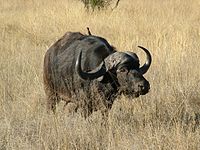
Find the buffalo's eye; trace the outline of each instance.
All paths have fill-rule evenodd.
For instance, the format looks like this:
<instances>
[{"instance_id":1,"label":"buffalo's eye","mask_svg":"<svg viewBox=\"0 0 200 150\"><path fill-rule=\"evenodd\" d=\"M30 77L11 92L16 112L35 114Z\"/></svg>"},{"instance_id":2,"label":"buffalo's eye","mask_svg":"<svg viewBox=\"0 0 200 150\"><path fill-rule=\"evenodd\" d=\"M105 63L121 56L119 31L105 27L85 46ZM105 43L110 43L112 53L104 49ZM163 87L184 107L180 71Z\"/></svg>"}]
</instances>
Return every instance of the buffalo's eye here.
<instances>
[{"instance_id":1,"label":"buffalo's eye","mask_svg":"<svg viewBox=\"0 0 200 150\"><path fill-rule=\"evenodd\" d=\"M121 68L117 71L120 72L128 72L128 69L124 67L122 68Z\"/></svg>"}]
</instances>

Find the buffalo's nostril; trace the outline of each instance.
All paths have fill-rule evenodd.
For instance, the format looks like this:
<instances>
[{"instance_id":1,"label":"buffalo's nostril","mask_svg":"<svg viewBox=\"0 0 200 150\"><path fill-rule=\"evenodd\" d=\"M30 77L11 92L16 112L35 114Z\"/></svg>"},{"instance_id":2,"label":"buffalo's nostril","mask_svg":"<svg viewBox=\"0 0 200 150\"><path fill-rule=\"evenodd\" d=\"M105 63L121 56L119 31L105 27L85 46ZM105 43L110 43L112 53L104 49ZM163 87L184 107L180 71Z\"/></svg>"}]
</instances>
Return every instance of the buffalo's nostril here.
<instances>
[{"instance_id":1,"label":"buffalo's nostril","mask_svg":"<svg viewBox=\"0 0 200 150\"><path fill-rule=\"evenodd\" d=\"M138 85L140 91L146 90L144 89L146 88L142 85Z\"/></svg>"}]
</instances>

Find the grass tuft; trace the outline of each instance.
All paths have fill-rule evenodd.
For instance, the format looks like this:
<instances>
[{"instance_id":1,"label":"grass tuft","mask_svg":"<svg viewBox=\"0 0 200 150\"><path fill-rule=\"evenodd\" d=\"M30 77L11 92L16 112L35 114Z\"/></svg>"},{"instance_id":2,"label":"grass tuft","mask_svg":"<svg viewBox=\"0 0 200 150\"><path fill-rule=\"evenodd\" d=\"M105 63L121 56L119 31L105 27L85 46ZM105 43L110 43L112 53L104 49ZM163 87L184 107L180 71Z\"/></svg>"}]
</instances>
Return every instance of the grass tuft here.
<instances>
[{"instance_id":1,"label":"grass tuft","mask_svg":"<svg viewBox=\"0 0 200 150\"><path fill-rule=\"evenodd\" d=\"M7 0L0 2L0 106L0 149L67 149L109 149L113 150L128 149L200 149L200 131L199 127L200 99L200 72L199 68L200 64L200 26L200 10L199 8L200 4L198 0L189 1L171 0L166 1L152 0L133 0L120 1L119 7L113 10L95 11L93 13L85 11L80 1L64 0L57 1L51 0L44 0L40 1L32 0L27 1L23 0ZM115 102L106 121L99 111L91 115L88 119L84 119L79 113L73 114L67 114L62 108L62 104L59 106L56 115L46 113L45 96L43 88L42 74L43 58L48 47L68 31L79 31L87 34L86 27L90 27L92 34L104 37L120 51L130 50L137 53L141 60L142 65L145 60L145 56L137 46L140 45L146 47L151 51L153 60L151 68L145 76L151 84L151 90L147 95L131 100L121 96Z\"/></svg>"}]
</instances>

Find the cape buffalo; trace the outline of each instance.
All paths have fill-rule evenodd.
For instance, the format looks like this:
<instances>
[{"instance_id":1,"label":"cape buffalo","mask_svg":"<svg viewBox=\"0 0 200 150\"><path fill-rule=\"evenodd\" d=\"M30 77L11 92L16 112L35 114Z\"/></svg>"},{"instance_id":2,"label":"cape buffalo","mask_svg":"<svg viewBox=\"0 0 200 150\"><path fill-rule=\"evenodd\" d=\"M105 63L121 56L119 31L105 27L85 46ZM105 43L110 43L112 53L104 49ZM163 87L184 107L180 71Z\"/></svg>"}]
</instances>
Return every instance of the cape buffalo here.
<instances>
[{"instance_id":1,"label":"cape buffalo","mask_svg":"<svg viewBox=\"0 0 200 150\"><path fill-rule=\"evenodd\" d=\"M140 67L138 56L134 53L129 51L119 52L107 42L107 40L101 37L92 35L88 30L89 35L85 35L78 32L68 32L48 49L45 55L44 62L44 74L43 72L45 92L47 96L47 105L48 109L55 111L56 105L60 100L64 100L67 104L71 102L76 104L76 108L85 107L89 108L91 113L94 110L91 105L95 100L95 95L97 94L101 95L101 99L107 108L111 108L113 102L117 95L122 94L133 98L148 93L150 86L149 82L142 76L148 71L152 60L150 52L146 48L139 46L146 54L146 63ZM88 105L81 105L83 98L79 93L84 93L87 97L85 100ZM96 87L97 92L94 94L92 90ZM92 93L93 97L90 97Z\"/></svg>"}]
</instances>

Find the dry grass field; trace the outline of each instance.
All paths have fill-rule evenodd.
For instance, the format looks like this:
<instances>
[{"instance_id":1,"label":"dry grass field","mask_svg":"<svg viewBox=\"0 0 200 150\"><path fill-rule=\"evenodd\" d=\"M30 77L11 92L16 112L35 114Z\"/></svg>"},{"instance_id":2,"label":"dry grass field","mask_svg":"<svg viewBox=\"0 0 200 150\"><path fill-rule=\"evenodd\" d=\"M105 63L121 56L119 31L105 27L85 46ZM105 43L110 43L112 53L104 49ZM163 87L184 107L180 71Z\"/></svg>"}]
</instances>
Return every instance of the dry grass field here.
<instances>
[{"instance_id":1,"label":"dry grass field","mask_svg":"<svg viewBox=\"0 0 200 150\"><path fill-rule=\"evenodd\" d=\"M195 0L191 1L187 0L126 0L120 1L119 7L112 11L109 9L100 12L96 11L92 13L85 10L81 2L77 0L1 0L0 3L0 149L41 150L115 150L169 150L173 149L180 150L195 150L200 149L200 127L198 126L200 119L200 15L200 0ZM92 33L104 37L120 51L126 50L130 50L137 53L141 59L141 65L145 60L145 54L136 46L141 45L150 49L153 57L153 62L151 68L145 76L147 80L151 83L151 90L147 95L131 100L123 96L119 97L115 102L107 120L103 119L100 112L96 112L87 119L82 118L80 114L67 114L62 108L62 102L58 107L56 115L46 113L46 104L42 78L43 58L45 53L49 46L62 36L66 31L79 31L83 33L87 33L86 26L89 26Z\"/></svg>"}]
</instances>

